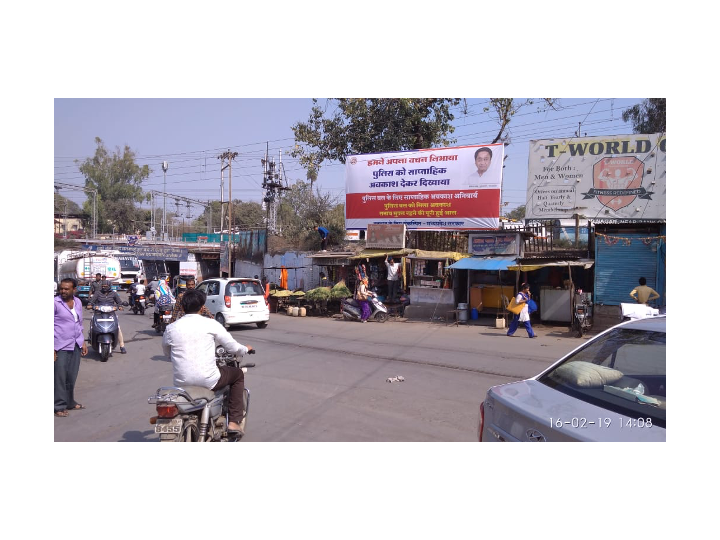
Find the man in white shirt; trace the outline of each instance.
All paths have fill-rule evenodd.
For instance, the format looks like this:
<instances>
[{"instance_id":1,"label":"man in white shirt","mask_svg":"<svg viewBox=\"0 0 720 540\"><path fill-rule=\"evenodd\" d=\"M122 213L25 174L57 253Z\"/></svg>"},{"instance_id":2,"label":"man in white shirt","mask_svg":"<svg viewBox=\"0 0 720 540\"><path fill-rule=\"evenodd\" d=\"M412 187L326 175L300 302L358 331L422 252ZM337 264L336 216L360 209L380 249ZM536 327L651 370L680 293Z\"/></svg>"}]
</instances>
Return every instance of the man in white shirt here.
<instances>
[{"instance_id":1,"label":"man in white shirt","mask_svg":"<svg viewBox=\"0 0 720 540\"><path fill-rule=\"evenodd\" d=\"M387 302L396 302L397 300L399 280L399 273L400 263L394 261L394 259L386 256L385 265L386 263L387 271L388 295Z\"/></svg>"},{"instance_id":2,"label":"man in white shirt","mask_svg":"<svg viewBox=\"0 0 720 540\"><path fill-rule=\"evenodd\" d=\"M492 157L492 150L487 147L480 147L475 153L475 165L477 170L467 177L463 185L472 188L491 188L500 189L499 179L486 174L491 165Z\"/></svg>"},{"instance_id":3,"label":"man in white shirt","mask_svg":"<svg viewBox=\"0 0 720 540\"><path fill-rule=\"evenodd\" d=\"M244 374L240 368L223 366L217 367L215 356L216 345L222 345L228 353L239 353L242 357L253 348L236 342L225 328L215 320L199 315L200 310L205 303L205 293L196 289L190 289L184 293L181 303L186 315L167 327L163 337L163 352L172 360L174 385L181 387L187 385L198 386L214 390L230 385L228 430L243 434L243 423L244 405L243 401L244 383Z\"/></svg>"}]
</instances>

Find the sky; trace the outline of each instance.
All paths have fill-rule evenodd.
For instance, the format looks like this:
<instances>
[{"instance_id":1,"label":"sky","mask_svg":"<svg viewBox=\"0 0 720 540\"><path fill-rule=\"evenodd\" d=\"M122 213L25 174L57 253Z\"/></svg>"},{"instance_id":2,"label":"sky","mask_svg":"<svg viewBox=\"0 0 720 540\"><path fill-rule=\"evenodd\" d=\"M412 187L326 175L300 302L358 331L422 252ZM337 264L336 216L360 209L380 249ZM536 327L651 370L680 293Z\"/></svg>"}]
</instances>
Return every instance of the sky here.
<instances>
[{"instance_id":1,"label":"sky","mask_svg":"<svg viewBox=\"0 0 720 540\"><path fill-rule=\"evenodd\" d=\"M167 194L203 201L220 198L220 160L216 157L227 150L239 153L232 167L232 199L262 202L262 159L266 152L277 162L282 161L288 184L306 179L305 171L290 153L295 143L291 127L298 122L307 120L313 103L311 99L259 98L137 99L54 99L54 181L80 186L85 183L76 163L92 156L95 150L95 137L99 137L110 151L128 145L136 154L136 163L151 167L152 174L143 184L143 189L161 191L165 180ZM507 156L503 173L502 214L524 204L526 196L529 140L572 137L580 127L582 136L632 134L632 126L622 121L622 111L642 101L641 98L560 98L555 109L538 110L542 100L526 106L515 115L509 127L511 143L505 150ZM483 112L488 105L488 98L465 98L467 105L453 108L456 146L491 143L498 130L498 123L491 113ZM345 194L345 166L337 161L323 163L316 184L321 191L328 192L343 203ZM202 206L183 203L178 207L168 199L168 211L179 210L185 217L196 218L202 211ZM60 194L80 204L85 200L84 192L61 187ZM168 161L168 169L164 180L161 164ZM225 201L228 195L229 184L226 171L225 178Z\"/></svg>"}]
</instances>

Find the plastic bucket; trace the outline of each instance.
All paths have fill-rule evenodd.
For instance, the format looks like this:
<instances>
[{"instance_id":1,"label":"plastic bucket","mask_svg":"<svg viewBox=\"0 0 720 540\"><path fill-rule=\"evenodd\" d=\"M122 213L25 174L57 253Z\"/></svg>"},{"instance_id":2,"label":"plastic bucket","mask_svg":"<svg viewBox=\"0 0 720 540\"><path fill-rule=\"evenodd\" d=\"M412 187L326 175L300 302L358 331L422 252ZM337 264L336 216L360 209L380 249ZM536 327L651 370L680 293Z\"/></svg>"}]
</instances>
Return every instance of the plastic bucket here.
<instances>
[{"instance_id":1,"label":"plastic bucket","mask_svg":"<svg viewBox=\"0 0 720 540\"><path fill-rule=\"evenodd\" d=\"M458 319L458 320L462 322L466 322L468 319L468 315L467 308L469 306L465 303L458 303L457 309L459 310Z\"/></svg>"},{"instance_id":2,"label":"plastic bucket","mask_svg":"<svg viewBox=\"0 0 720 540\"><path fill-rule=\"evenodd\" d=\"M495 328L505 328L505 319L503 318L496 318Z\"/></svg>"},{"instance_id":3,"label":"plastic bucket","mask_svg":"<svg viewBox=\"0 0 720 540\"><path fill-rule=\"evenodd\" d=\"M299 316L304 317L306 316L306 308L304 307L300 307L299 310Z\"/></svg>"},{"instance_id":4,"label":"plastic bucket","mask_svg":"<svg viewBox=\"0 0 720 540\"><path fill-rule=\"evenodd\" d=\"M298 316L299 312L299 308L297 307L293 307L292 310L292 316Z\"/></svg>"},{"instance_id":5,"label":"plastic bucket","mask_svg":"<svg viewBox=\"0 0 720 540\"><path fill-rule=\"evenodd\" d=\"M470 314L470 318L473 320L477 320L479 317L478 311L476 308L472 308Z\"/></svg>"}]
</instances>

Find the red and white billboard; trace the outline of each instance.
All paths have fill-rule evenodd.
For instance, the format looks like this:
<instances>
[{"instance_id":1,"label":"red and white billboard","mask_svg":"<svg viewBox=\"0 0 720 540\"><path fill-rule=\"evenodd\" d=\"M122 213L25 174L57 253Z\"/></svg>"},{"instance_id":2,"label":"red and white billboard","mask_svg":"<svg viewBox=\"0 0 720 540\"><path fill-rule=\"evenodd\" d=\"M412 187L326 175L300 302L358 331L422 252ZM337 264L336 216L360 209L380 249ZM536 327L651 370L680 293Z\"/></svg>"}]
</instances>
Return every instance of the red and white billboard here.
<instances>
[{"instance_id":1,"label":"red and white billboard","mask_svg":"<svg viewBox=\"0 0 720 540\"><path fill-rule=\"evenodd\" d=\"M497 229L499 224L504 144L495 144L415 150L399 152L348 156L346 163L346 229L366 229L369 224L404 224L408 229L423 230L472 230Z\"/></svg>"}]
</instances>

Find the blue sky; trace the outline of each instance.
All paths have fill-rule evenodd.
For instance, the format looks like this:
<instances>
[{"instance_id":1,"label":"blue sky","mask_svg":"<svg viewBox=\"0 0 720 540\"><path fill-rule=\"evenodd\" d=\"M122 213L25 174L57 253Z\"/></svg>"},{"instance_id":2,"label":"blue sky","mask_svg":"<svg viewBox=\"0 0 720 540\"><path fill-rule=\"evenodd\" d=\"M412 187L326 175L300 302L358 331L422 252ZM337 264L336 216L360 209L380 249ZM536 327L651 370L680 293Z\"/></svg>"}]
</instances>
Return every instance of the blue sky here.
<instances>
[{"instance_id":1,"label":"blue sky","mask_svg":"<svg viewBox=\"0 0 720 540\"><path fill-rule=\"evenodd\" d=\"M101 138L109 150L128 145L136 152L138 163L149 165L153 171L143 188L163 191L162 161L168 161L167 193L199 200L220 199L220 162L216 157L228 149L240 153L233 165L233 199L261 202L262 158L268 144L270 156L278 160L281 152L288 181L305 180L305 172L290 154L294 141L291 125L308 118L312 103L310 98L233 99L54 99L54 180L61 183L83 185L84 181L74 162L94 155L96 136ZM502 199L505 211L524 204L527 179L527 164L529 141L535 139L572 137L582 121L581 134L590 136L631 133L631 126L621 120L622 111L643 99L577 98L561 98L558 111L537 112L537 105L529 105L517 114L510 125L511 143L506 149ZM468 98L468 115L459 109L455 111L456 145L490 144L498 129L497 123L481 110L487 105L487 98ZM344 201L344 164L324 163L318 178L318 186ZM61 194L80 204L84 201L84 193L62 189ZM189 208L189 215L194 218L202 212L200 205ZM227 196L228 183L226 174L225 187ZM180 209L187 216L187 206Z\"/></svg>"}]
</instances>

